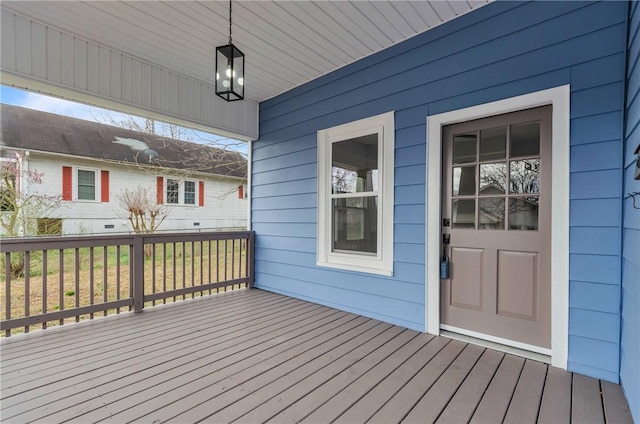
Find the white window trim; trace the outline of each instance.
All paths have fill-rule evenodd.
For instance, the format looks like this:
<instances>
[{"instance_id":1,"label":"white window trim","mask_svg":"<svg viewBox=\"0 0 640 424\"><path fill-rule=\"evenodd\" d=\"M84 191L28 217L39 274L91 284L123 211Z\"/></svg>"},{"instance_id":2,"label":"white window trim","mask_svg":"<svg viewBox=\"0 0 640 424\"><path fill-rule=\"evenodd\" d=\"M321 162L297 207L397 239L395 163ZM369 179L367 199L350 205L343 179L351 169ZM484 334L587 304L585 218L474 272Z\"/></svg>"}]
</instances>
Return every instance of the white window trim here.
<instances>
[{"instance_id":1,"label":"white window trim","mask_svg":"<svg viewBox=\"0 0 640 424\"><path fill-rule=\"evenodd\" d=\"M199 193L200 189L198 180L173 178L164 176L164 194L163 192L164 203L167 206L180 207L199 207ZM178 181L178 203L168 203L168 180ZM193 204L187 204L184 202L185 198L185 182L193 182L195 186L195 200Z\"/></svg>"},{"instance_id":2,"label":"white window trim","mask_svg":"<svg viewBox=\"0 0 640 424\"><path fill-rule=\"evenodd\" d=\"M569 181L570 139L570 85L558 87L511 98L427 117L427 176L426 197L427 201L426 250L426 276L427 280L425 321L427 333L439 335L441 330L440 317L440 280L439 276L441 220L441 200L442 128L446 125L552 104L552 172L553 188L552 192L551 259L551 320L552 324L551 347L551 364L556 367L566 369L568 356L569 277Z\"/></svg>"},{"instance_id":3,"label":"white window trim","mask_svg":"<svg viewBox=\"0 0 640 424\"><path fill-rule=\"evenodd\" d=\"M97 168L81 166L75 166L71 169L73 169L72 181L73 191L73 197L74 201L82 203L101 203L101 169ZM95 200L81 199L78 198L78 182L79 184L78 170L94 172L95 196Z\"/></svg>"},{"instance_id":4,"label":"white window trim","mask_svg":"<svg viewBox=\"0 0 640 424\"><path fill-rule=\"evenodd\" d=\"M319 131L317 135L318 157L318 214L317 237L317 265L344 270L372 273L389 276L393 275L394 177L395 132L394 111ZM332 252L332 240L331 173L331 143L367 135L379 133L379 171L382 176L379 183L378 198L378 240L376 257L355 253Z\"/></svg>"}]
</instances>

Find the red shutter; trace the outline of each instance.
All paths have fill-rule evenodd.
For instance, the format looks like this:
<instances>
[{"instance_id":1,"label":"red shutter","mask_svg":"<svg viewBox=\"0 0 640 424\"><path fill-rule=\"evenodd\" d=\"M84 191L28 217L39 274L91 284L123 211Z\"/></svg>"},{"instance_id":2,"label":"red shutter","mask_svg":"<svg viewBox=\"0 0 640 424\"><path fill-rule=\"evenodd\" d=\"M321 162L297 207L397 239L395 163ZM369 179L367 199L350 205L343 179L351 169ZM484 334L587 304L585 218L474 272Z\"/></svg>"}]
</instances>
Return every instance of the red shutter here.
<instances>
[{"instance_id":1,"label":"red shutter","mask_svg":"<svg viewBox=\"0 0 640 424\"><path fill-rule=\"evenodd\" d=\"M199 206L202 207L204 206L204 181L199 181Z\"/></svg>"},{"instance_id":2,"label":"red shutter","mask_svg":"<svg viewBox=\"0 0 640 424\"><path fill-rule=\"evenodd\" d=\"M238 187L238 198L240 199L244 199L244 187L245 186L241 185L239 186Z\"/></svg>"},{"instance_id":3,"label":"red shutter","mask_svg":"<svg viewBox=\"0 0 640 424\"><path fill-rule=\"evenodd\" d=\"M62 166L62 199L66 201L71 201L72 199L73 188L72 181L72 167Z\"/></svg>"},{"instance_id":4,"label":"red shutter","mask_svg":"<svg viewBox=\"0 0 640 424\"><path fill-rule=\"evenodd\" d=\"M164 191L163 184L163 177L158 175L157 180L157 204L163 204Z\"/></svg>"},{"instance_id":5,"label":"red shutter","mask_svg":"<svg viewBox=\"0 0 640 424\"><path fill-rule=\"evenodd\" d=\"M101 202L109 202L109 185L110 187L109 180L109 171L105 170L101 170Z\"/></svg>"}]
</instances>

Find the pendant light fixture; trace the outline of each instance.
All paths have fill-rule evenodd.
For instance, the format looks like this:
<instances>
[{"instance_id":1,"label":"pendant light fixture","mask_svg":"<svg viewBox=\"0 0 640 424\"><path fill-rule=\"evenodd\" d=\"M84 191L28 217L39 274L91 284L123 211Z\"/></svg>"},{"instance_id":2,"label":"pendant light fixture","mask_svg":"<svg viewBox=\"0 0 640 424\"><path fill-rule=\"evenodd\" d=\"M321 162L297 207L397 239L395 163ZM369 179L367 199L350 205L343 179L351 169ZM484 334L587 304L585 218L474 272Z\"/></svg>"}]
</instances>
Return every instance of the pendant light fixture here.
<instances>
[{"instance_id":1,"label":"pendant light fixture","mask_svg":"<svg viewBox=\"0 0 640 424\"><path fill-rule=\"evenodd\" d=\"M244 84L245 80L244 73L244 55L232 42L232 1L229 1L229 34L228 45L216 47L216 59L215 63L216 73L216 94L227 101L243 100L244 96Z\"/></svg>"}]
</instances>

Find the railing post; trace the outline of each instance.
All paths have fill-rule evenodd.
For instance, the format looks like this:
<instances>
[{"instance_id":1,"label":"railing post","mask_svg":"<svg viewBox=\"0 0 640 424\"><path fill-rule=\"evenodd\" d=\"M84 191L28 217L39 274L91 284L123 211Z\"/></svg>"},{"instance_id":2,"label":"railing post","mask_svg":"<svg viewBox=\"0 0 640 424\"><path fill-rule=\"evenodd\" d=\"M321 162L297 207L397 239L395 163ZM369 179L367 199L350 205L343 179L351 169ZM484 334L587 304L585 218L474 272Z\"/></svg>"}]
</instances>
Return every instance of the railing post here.
<instances>
[{"instance_id":1,"label":"railing post","mask_svg":"<svg viewBox=\"0 0 640 424\"><path fill-rule=\"evenodd\" d=\"M133 287L134 309L136 313L142 312L144 307L144 236L137 234L133 236L133 274L131 283Z\"/></svg>"},{"instance_id":2,"label":"railing post","mask_svg":"<svg viewBox=\"0 0 640 424\"><path fill-rule=\"evenodd\" d=\"M255 280L255 232L251 231L249 235L248 246L248 252L249 256L248 265L248 276L249 280L248 284L248 288L253 288Z\"/></svg>"}]
</instances>

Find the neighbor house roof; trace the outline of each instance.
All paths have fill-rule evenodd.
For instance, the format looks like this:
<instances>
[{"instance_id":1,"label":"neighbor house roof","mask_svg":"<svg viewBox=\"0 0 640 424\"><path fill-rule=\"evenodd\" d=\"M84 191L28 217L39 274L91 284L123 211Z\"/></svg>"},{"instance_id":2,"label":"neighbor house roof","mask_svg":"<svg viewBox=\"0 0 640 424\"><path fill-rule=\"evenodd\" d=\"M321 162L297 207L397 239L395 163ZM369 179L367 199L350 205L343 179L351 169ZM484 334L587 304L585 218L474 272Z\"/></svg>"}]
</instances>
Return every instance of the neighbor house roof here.
<instances>
[{"instance_id":1,"label":"neighbor house roof","mask_svg":"<svg viewBox=\"0 0 640 424\"><path fill-rule=\"evenodd\" d=\"M245 178L247 174L247 159L239 153L202 144L173 139L117 127L20 107L2 104L1 109L0 146L35 151L84 157L122 163L190 170L219 175Z\"/></svg>"}]
</instances>

